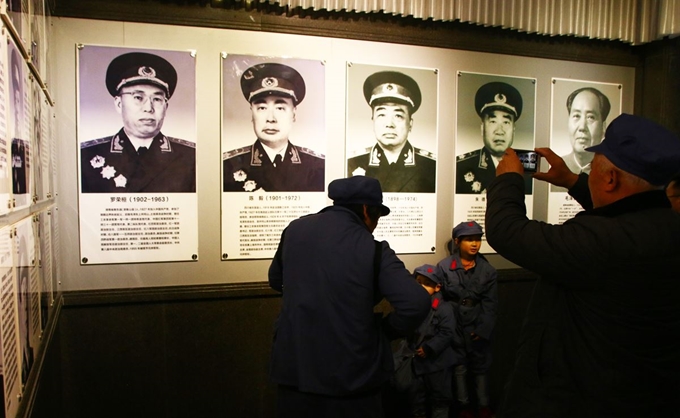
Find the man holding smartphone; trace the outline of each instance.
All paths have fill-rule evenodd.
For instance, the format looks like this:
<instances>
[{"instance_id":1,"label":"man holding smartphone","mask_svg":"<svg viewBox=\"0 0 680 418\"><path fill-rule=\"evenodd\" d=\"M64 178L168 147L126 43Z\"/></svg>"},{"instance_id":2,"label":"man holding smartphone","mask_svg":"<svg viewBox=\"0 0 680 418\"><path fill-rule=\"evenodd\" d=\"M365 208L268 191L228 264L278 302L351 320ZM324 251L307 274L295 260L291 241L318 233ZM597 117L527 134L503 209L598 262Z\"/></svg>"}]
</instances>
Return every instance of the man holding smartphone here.
<instances>
[{"instance_id":1,"label":"man holding smartphone","mask_svg":"<svg viewBox=\"0 0 680 418\"><path fill-rule=\"evenodd\" d=\"M521 174L523 169L514 151L509 149L497 169L497 176L489 186L485 221L488 243L504 258L539 275L523 324L514 369L505 387L505 399L500 408L502 418L548 417L610 417L677 416L678 374L680 370L680 352L673 336L680 334L680 282L675 268L680 264L680 216L673 212L664 188L680 168L680 138L651 120L623 113L610 123L600 144L587 148L594 155L590 174L572 172L563 160L548 148L536 149L551 165L547 172L534 174L535 178L568 189L569 193L585 210L558 226L527 218Z\"/></svg>"}]
</instances>

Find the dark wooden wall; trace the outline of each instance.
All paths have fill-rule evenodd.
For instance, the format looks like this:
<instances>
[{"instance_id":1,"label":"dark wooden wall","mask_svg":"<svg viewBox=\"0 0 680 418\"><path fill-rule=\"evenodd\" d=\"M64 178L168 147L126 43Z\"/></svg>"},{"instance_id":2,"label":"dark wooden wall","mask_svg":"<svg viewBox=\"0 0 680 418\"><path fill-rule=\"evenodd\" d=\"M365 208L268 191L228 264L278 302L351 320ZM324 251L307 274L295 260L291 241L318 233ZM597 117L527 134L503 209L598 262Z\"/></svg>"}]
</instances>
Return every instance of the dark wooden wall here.
<instances>
[{"instance_id":1,"label":"dark wooden wall","mask_svg":"<svg viewBox=\"0 0 680 418\"><path fill-rule=\"evenodd\" d=\"M246 418L275 416L275 388L268 380L268 367L273 323L280 307L280 297L263 283L244 286L202 286L116 291L72 292L64 294L58 320L45 354L32 406L20 416L35 418L149 417L160 418L215 417ZM536 277L524 269L499 271L499 302L498 322L494 343L494 361L490 374L490 392L494 404L499 401L503 384L512 366L519 329Z\"/></svg>"}]
</instances>

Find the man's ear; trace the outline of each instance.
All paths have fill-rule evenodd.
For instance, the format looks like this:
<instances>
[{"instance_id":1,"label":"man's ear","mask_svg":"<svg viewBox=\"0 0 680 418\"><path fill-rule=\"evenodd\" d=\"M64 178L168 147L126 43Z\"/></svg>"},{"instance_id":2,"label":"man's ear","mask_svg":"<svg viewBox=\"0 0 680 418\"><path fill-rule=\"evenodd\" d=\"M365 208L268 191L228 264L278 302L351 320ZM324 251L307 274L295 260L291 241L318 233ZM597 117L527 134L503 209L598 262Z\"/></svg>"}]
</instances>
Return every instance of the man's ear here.
<instances>
[{"instance_id":1,"label":"man's ear","mask_svg":"<svg viewBox=\"0 0 680 418\"><path fill-rule=\"evenodd\" d=\"M120 114L122 111L122 103L121 96L115 96L114 99L114 105L116 109L116 111Z\"/></svg>"},{"instance_id":2,"label":"man's ear","mask_svg":"<svg viewBox=\"0 0 680 418\"><path fill-rule=\"evenodd\" d=\"M603 187L604 191L611 192L617 189L620 185L620 173L616 169L612 167L604 172L605 181Z\"/></svg>"},{"instance_id":3,"label":"man's ear","mask_svg":"<svg viewBox=\"0 0 680 418\"><path fill-rule=\"evenodd\" d=\"M367 205L364 204L362 205L363 209L363 221L368 224L370 222L370 218L368 214L368 209Z\"/></svg>"}]
</instances>

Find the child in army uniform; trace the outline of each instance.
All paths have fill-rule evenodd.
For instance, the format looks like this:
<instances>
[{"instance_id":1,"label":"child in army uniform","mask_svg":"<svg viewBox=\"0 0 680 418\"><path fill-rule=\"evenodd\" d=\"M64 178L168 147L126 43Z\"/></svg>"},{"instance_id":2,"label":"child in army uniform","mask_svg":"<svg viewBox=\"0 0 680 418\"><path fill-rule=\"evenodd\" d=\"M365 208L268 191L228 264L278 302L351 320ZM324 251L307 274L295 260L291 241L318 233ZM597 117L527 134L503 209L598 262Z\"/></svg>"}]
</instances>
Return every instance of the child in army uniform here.
<instances>
[{"instance_id":1,"label":"child in army uniform","mask_svg":"<svg viewBox=\"0 0 680 418\"><path fill-rule=\"evenodd\" d=\"M409 404L412 417L426 417L426 409L431 409L431 418L448 418L450 404L452 400L452 367L457 360L453 347L453 341L456 328L456 322L452 307L449 303L445 303L440 292L442 287L441 280L436 274L436 267L426 264L415 269L414 274L416 279L431 296L432 306L430 314L402 347L402 351L414 352L413 369L417 378L408 392Z\"/></svg>"},{"instance_id":2,"label":"child in army uniform","mask_svg":"<svg viewBox=\"0 0 680 418\"><path fill-rule=\"evenodd\" d=\"M498 300L497 289L497 272L480 253L483 230L477 222L469 221L458 224L452 231L454 250L451 255L438 263L437 275L442 278L444 299L450 302L456 317L458 338L456 344L456 352L463 360L455 367L456 391L461 410L458 418L474 418L475 414L470 405L467 387L467 373L468 369L472 372L475 383L479 418L490 418L492 414L489 405L487 374L492 359L490 346L491 338L495 324Z\"/></svg>"}]
</instances>

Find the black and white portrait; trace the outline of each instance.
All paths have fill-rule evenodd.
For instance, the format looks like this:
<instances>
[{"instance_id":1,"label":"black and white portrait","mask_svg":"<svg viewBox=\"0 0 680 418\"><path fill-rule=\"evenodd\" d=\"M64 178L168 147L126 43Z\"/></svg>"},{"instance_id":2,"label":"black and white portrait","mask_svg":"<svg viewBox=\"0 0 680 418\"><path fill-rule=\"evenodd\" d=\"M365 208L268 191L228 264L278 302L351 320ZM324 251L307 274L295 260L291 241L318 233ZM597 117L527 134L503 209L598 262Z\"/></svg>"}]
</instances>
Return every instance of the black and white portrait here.
<instances>
[{"instance_id":1,"label":"black and white portrait","mask_svg":"<svg viewBox=\"0 0 680 418\"><path fill-rule=\"evenodd\" d=\"M422 69L386 67L353 63L348 66L347 152L347 176L363 175L379 179L383 192L434 193L436 188L436 147L437 73L434 69Z\"/></svg>"},{"instance_id":2,"label":"black and white portrait","mask_svg":"<svg viewBox=\"0 0 680 418\"><path fill-rule=\"evenodd\" d=\"M275 192L323 192L325 187L325 116L324 112L325 94L325 68L322 62L313 60L283 59L234 55L227 55L223 60L223 170L223 192L252 192L256 191Z\"/></svg>"},{"instance_id":3,"label":"black and white portrait","mask_svg":"<svg viewBox=\"0 0 680 418\"><path fill-rule=\"evenodd\" d=\"M195 71L195 58L188 52L148 50L133 50L122 48L85 46L79 50L79 126L81 193L137 193L148 192L181 193L196 192Z\"/></svg>"},{"instance_id":4,"label":"black and white portrait","mask_svg":"<svg viewBox=\"0 0 680 418\"><path fill-rule=\"evenodd\" d=\"M14 44L10 42L8 46L8 64L9 107L8 118L11 141L11 150L10 154L12 174L12 191L14 195L29 195L29 153L30 147L26 130L26 99L25 95L27 86L25 80L27 68L23 59Z\"/></svg>"},{"instance_id":5,"label":"black and white portrait","mask_svg":"<svg viewBox=\"0 0 680 418\"><path fill-rule=\"evenodd\" d=\"M590 173L590 167L594 154L585 149L601 142L609 122L621 113L621 86L617 84L561 79L553 79L552 88L552 112L551 147L565 162L572 172L577 174L584 173Z\"/></svg>"},{"instance_id":6,"label":"black and white portrait","mask_svg":"<svg viewBox=\"0 0 680 418\"><path fill-rule=\"evenodd\" d=\"M458 77L456 155L456 194L485 194L488 186L495 176L496 167L509 147L520 149L534 149L534 126L535 84L533 79L501 76L473 73L459 73ZM525 194L532 194L532 179L530 174L525 173Z\"/></svg>"}]
</instances>

